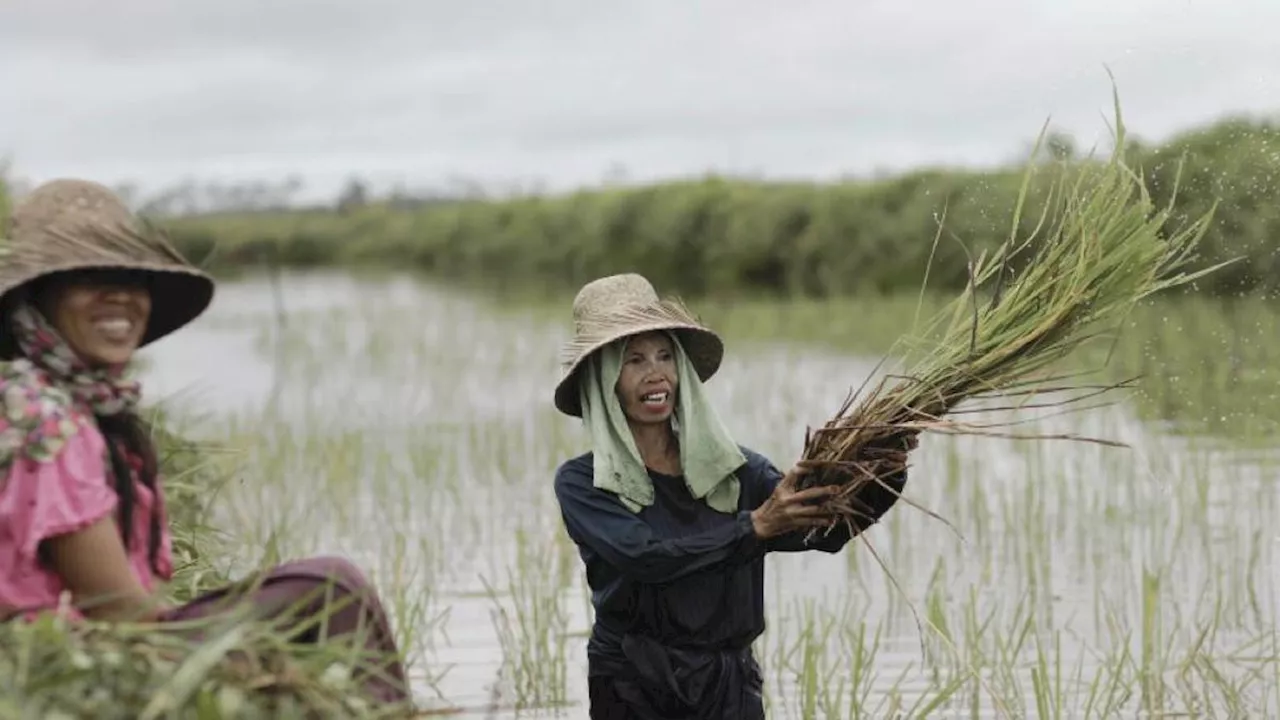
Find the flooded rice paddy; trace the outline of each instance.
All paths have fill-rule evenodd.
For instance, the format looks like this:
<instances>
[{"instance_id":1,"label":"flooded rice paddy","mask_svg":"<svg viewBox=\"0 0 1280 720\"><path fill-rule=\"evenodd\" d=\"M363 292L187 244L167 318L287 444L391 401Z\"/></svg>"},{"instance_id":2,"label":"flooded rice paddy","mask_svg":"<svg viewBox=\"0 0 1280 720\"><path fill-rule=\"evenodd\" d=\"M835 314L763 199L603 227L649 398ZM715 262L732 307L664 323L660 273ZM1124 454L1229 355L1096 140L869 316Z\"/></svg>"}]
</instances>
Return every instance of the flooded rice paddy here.
<instances>
[{"instance_id":1,"label":"flooded rice paddy","mask_svg":"<svg viewBox=\"0 0 1280 720\"><path fill-rule=\"evenodd\" d=\"M905 503L842 554L772 555L767 561L769 627L758 644L771 718L1014 717L1263 717L1280 715L1280 639L1276 639L1277 477L1271 461L1208 442L1156 434L1122 406L1040 421L1035 428L1078 432L1132 443L1130 450L1072 442L925 435L916 454L906 497L945 518L944 523ZM568 307L558 321L403 279L363 279L319 274L223 283L213 309L194 326L147 349L146 393L187 417L192 432L226 443L230 481L217 500L218 522L231 536L237 566L283 556L337 553L361 563L381 588L414 668L417 695L424 706L460 709L465 718L586 717L585 644L592 616L579 560L563 532L551 485L557 463L588 449L579 425L551 408L557 352L570 327ZM876 361L782 344L738 343L731 336L724 366L707 388L737 439L787 466L800 452L806 424L820 425L871 372Z\"/></svg>"}]
</instances>

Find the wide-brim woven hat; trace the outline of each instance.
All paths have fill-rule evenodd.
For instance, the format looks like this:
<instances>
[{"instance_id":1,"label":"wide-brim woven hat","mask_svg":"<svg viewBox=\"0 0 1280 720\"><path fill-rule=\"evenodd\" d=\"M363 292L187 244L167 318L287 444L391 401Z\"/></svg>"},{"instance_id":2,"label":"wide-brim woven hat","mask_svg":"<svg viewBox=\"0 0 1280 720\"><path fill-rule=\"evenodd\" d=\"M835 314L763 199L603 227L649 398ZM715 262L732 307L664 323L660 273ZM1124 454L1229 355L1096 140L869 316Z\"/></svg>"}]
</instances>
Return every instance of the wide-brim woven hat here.
<instances>
[{"instance_id":1,"label":"wide-brim woven hat","mask_svg":"<svg viewBox=\"0 0 1280 720\"><path fill-rule=\"evenodd\" d=\"M13 207L11 218L0 238L0 308L6 307L17 291L40 278L71 271L94 269L118 269L135 271L146 274L152 299L150 319L140 346L146 345L177 330L201 315L212 301L215 285L212 278L188 262L158 229L132 213L116 194L101 184L77 179L58 179L37 187ZM10 342L0 342L4 354L12 353Z\"/></svg>"},{"instance_id":2,"label":"wide-brim woven hat","mask_svg":"<svg viewBox=\"0 0 1280 720\"><path fill-rule=\"evenodd\" d=\"M679 300L659 298L652 284L642 275L627 273L597 279L585 285L578 293L573 303L575 334L564 346L561 356L562 376L555 389L555 404L558 410L572 417L581 417L582 410L578 384L579 368L594 352L618 339L651 331L671 331L675 333L698 376L704 382L717 373L723 358L724 348L722 338L706 327Z\"/></svg>"}]
</instances>

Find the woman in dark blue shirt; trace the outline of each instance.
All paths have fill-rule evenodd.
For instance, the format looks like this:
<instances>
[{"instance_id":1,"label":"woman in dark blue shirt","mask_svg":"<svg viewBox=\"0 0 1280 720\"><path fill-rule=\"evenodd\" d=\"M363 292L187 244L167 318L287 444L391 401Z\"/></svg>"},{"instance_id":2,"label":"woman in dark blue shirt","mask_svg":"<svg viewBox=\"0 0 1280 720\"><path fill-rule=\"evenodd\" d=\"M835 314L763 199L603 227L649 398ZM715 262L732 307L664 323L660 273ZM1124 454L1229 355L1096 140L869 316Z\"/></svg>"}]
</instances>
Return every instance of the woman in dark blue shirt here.
<instances>
[{"instance_id":1,"label":"woman in dark blue shirt","mask_svg":"<svg viewBox=\"0 0 1280 720\"><path fill-rule=\"evenodd\" d=\"M555 489L567 532L581 552L596 616L588 646L590 711L592 720L763 720L762 677L750 645L764 630L764 557L767 552L838 551L852 538L850 526L834 521L818 502L833 490L825 487L796 491L801 467L782 474L768 459L733 441L706 400L702 383L716 373L723 355L723 342L678 303L660 299L644 277L628 274L599 279L582 288L574 302L575 334L564 355L565 372L554 396L558 410L582 419L591 437L592 451L564 462L556 472ZM860 533L894 504L905 482L905 471L882 486L872 483L857 499L866 516L851 529Z\"/></svg>"}]
</instances>

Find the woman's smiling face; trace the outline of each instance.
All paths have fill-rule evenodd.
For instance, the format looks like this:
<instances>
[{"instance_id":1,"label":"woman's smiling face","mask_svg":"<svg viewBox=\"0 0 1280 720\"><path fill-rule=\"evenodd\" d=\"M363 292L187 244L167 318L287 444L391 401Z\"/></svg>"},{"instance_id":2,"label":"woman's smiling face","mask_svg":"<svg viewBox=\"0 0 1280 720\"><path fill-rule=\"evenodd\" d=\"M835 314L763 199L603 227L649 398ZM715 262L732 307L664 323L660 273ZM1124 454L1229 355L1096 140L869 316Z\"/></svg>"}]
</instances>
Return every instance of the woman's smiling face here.
<instances>
[{"instance_id":1,"label":"woman's smiling face","mask_svg":"<svg viewBox=\"0 0 1280 720\"><path fill-rule=\"evenodd\" d=\"M671 339L663 332L650 332L628 338L623 354L621 371L615 387L616 392L625 414L633 423L650 424L669 422L673 411L678 387L677 366Z\"/></svg>"},{"instance_id":2,"label":"woman's smiling face","mask_svg":"<svg viewBox=\"0 0 1280 720\"><path fill-rule=\"evenodd\" d=\"M38 308L80 358L92 366L116 366L125 364L131 359L146 333L151 311L151 297L144 276L129 271L93 270L59 274L41 282L36 294Z\"/></svg>"}]
</instances>

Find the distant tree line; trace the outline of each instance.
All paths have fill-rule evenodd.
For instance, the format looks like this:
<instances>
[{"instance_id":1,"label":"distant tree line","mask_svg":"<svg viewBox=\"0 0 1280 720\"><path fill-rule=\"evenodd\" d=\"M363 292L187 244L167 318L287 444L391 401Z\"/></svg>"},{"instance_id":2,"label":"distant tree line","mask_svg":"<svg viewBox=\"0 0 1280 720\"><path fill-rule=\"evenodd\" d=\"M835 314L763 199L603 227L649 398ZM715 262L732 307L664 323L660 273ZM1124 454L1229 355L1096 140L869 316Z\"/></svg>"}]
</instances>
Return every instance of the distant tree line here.
<instances>
[{"instance_id":1,"label":"distant tree line","mask_svg":"<svg viewBox=\"0 0 1280 720\"><path fill-rule=\"evenodd\" d=\"M713 176L643 185L611 183L570 193L502 192L457 182L446 190L412 193L398 187L378 195L356 177L329 202L302 206L289 202L302 185L298 179L231 186L185 184L141 201L143 210L164 216L180 248L214 268L249 268L268 262L295 266L375 264L478 279L570 283L621 270L643 271L668 289L688 294L742 292L816 296L918 289L944 209L948 239L937 247L930 286L955 289L967 281L966 256L1006 238L1024 167L1014 162L997 169L926 168L882 178L828 182L776 182ZM1242 257L1198 289L1224 295L1280 289L1280 125L1269 119L1232 117L1182 133L1160 145L1131 140L1127 157L1142 173L1157 206L1177 198L1174 224L1202 215L1217 200L1216 218L1202 245L1201 264ZM1079 161L1083 154L1069 135L1050 133L1031 162ZM1033 188L1032 204L1044 200L1042 185ZM1026 232L1036 220L1032 211L1024 220Z\"/></svg>"}]
</instances>

